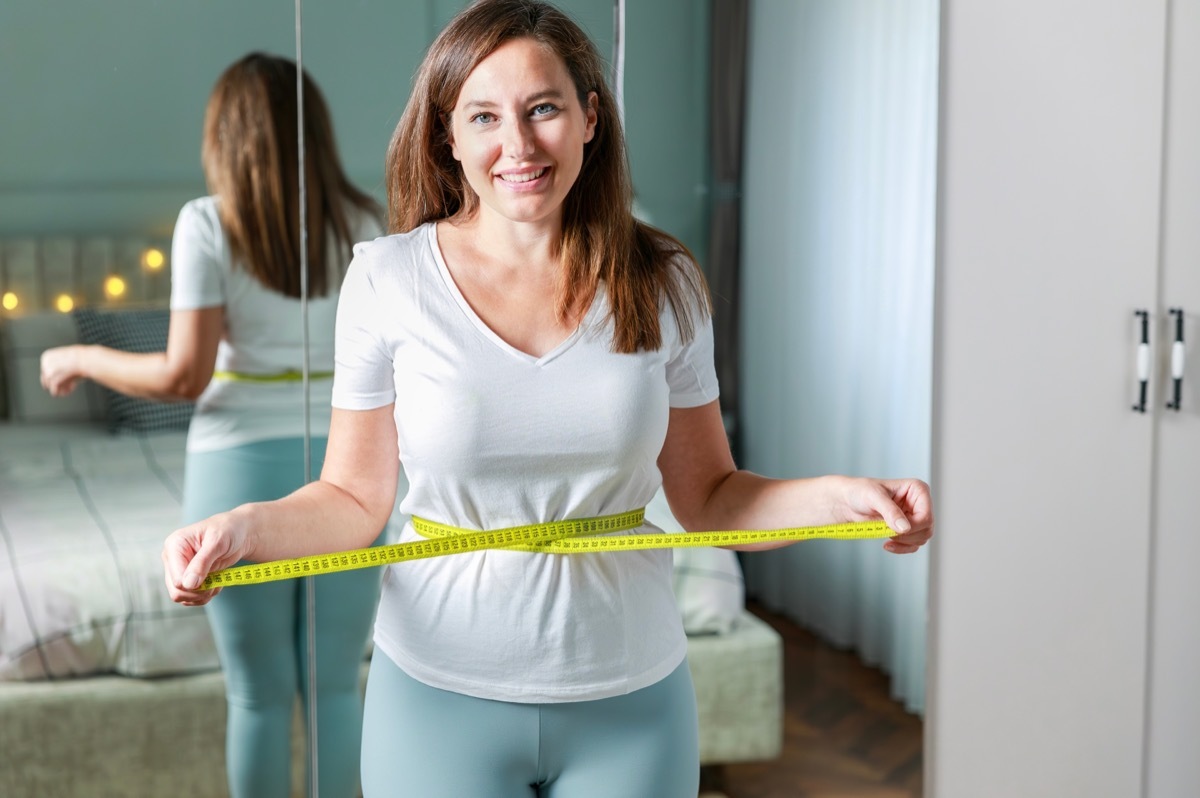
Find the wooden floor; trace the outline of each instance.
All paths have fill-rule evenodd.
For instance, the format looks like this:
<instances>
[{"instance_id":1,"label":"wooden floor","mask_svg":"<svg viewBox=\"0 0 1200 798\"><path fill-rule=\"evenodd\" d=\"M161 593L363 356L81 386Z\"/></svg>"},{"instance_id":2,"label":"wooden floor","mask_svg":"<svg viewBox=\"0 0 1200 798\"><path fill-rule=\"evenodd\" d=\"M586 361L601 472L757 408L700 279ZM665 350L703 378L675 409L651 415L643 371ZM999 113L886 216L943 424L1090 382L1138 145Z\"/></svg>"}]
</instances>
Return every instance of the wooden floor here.
<instances>
[{"instance_id":1,"label":"wooden floor","mask_svg":"<svg viewBox=\"0 0 1200 798\"><path fill-rule=\"evenodd\" d=\"M749 608L775 628L784 637L785 709L785 738L781 759L769 763L732 765L703 775L702 790L719 790L729 798L921 798L923 786L922 721L889 697L886 677L878 670L865 666L854 654L835 650L790 621L751 603Z\"/></svg>"}]
</instances>

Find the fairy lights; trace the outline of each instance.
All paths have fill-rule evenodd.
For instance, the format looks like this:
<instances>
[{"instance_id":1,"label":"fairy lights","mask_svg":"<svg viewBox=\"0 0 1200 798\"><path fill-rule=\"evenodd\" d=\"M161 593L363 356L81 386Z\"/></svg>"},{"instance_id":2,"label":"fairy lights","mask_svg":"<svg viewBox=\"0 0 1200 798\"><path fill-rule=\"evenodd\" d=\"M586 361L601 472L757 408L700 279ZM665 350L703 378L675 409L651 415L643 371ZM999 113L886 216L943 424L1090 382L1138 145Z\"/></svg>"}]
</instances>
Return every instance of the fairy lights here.
<instances>
[{"instance_id":1,"label":"fairy lights","mask_svg":"<svg viewBox=\"0 0 1200 798\"><path fill-rule=\"evenodd\" d=\"M145 250L142 255L142 265L147 271L154 272L160 271L165 264L165 256L161 249L151 247Z\"/></svg>"},{"instance_id":2,"label":"fairy lights","mask_svg":"<svg viewBox=\"0 0 1200 798\"><path fill-rule=\"evenodd\" d=\"M53 246L39 242L21 242L21 248L0 239L0 317L9 318L44 312L67 314L93 303L113 307L129 303L159 305L169 291L169 254L164 246L147 245L145 239L131 246L108 240L79 243L69 247L56 239Z\"/></svg>"},{"instance_id":3,"label":"fairy lights","mask_svg":"<svg viewBox=\"0 0 1200 798\"><path fill-rule=\"evenodd\" d=\"M105 279L104 286L104 294L110 299L117 299L123 296L126 292L126 284L124 279L119 276L111 275Z\"/></svg>"}]
</instances>

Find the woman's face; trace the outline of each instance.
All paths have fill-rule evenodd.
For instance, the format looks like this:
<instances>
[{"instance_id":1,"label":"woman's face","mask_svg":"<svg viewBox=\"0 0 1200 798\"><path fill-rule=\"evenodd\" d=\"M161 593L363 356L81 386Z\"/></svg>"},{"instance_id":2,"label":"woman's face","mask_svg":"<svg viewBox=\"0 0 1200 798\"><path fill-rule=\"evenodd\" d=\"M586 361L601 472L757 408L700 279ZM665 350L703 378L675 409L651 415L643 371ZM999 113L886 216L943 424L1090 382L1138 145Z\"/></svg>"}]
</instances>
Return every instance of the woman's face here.
<instances>
[{"instance_id":1,"label":"woman's face","mask_svg":"<svg viewBox=\"0 0 1200 798\"><path fill-rule=\"evenodd\" d=\"M593 138L597 117L595 92L589 94L586 107L581 105L566 65L553 51L528 38L509 40L478 64L465 81L451 115L450 133L453 156L461 163L467 180L480 199L480 213L497 215L512 222L559 224L563 202L581 169L584 144Z\"/></svg>"}]
</instances>

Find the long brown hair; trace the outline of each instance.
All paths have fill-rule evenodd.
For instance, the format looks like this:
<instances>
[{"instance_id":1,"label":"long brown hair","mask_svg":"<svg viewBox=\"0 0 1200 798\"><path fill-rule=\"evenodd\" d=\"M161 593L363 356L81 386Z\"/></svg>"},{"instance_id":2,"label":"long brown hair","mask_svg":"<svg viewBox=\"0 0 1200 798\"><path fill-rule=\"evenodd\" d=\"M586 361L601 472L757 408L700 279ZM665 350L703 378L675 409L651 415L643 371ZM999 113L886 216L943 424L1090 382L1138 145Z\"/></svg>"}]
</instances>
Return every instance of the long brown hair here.
<instances>
[{"instance_id":1,"label":"long brown hair","mask_svg":"<svg viewBox=\"0 0 1200 798\"><path fill-rule=\"evenodd\" d=\"M413 93L390 142L386 164L390 232L407 232L427 222L475 213L479 203L449 145L449 118L470 71L501 45L516 38L530 38L557 54L567 66L581 104L586 107L588 93L596 92L598 120L592 140L585 144L581 172L564 201L560 253L562 265L556 312L564 322L576 308L588 306L603 280L611 303L615 351L657 350L662 344L659 314L663 298L670 305L685 340L692 338L692 310L710 311L710 301L704 278L688 248L675 238L632 217L632 190L624 136L615 101L605 81L603 60L583 30L559 9L538 0L479 0L458 14L433 42L416 75Z\"/></svg>"},{"instance_id":2,"label":"long brown hair","mask_svg":"<svg viewBox=\"0 0 1200 798\"><path fill-rule=\"evenodd\" d=\"M266 286L293 298L301 296L300 251L298 108L295 63L288 59L255 52L244 56L225 70L213 88L206 110L201 158L209 190L219 198L218 212L234 261ZM310 294L322 296L329 292L329 234L333 236L337 256L347 260L354 241L347 210L352 206L379 215L378 203L350 183L338 158L330 115L320 91L305 72L303 82L307 242Z\"/></svg>"}]
</instances>

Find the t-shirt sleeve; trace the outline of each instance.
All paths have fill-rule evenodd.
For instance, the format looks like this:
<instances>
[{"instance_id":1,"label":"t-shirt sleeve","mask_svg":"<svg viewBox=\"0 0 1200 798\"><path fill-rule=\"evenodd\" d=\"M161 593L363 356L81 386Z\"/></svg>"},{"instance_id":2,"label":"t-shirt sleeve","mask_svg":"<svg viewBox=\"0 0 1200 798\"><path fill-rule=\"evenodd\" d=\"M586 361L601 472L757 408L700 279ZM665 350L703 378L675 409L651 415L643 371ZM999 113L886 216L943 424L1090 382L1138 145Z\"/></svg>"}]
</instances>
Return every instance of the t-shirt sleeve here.
<instances>
[{"instance_id":1,"label":"t-shirt sleeve","mask_svg":"<svg viewBox=\"0 0 1200 798\"><path fill-rule=\"evenodd\" d=\"M339 409L370 410L393 403L395 398L393 357L382 336L385 329L380 311L380 299L370 273L368 257L363 254L365 247L360 245L355 248L355 256L350 265L340 291L335 330L335 366L332 393L332 406Z\"/></svg>"},{"instance_id":2,"label":"t-shirt sleeve","mask_svg":"<svg viewBox=\"0 0 1200 798\"><path fill-rule=\"evenodd\" d=\"M718 398L719 389L714 360L714 336L711 314L695 311L692 318L693 336L687 343L682 342L677 326L672 331L671 337L673 350L666 366L666 374L670 392L669 403L671 407L681 408L696 407L706 404ZM672 314L666 314L674 322Z\"/></svg>"},{"instance_id":3,"label":"t-shirt sleeve","mask_svg":"<svg viewBox=\"0 0 1200 798\"><path fill-rule=\"evenodd\" d=\"M226 303L220 248L223 234L215 210L207 214L196 200L185 205L181 210L172 234L171 255L171 289L170 306L172 310L193 310L202 308L222 306Z\"/></svg>"}]
</instances>

